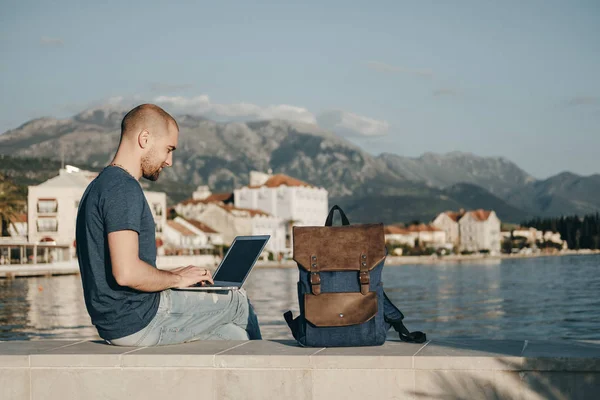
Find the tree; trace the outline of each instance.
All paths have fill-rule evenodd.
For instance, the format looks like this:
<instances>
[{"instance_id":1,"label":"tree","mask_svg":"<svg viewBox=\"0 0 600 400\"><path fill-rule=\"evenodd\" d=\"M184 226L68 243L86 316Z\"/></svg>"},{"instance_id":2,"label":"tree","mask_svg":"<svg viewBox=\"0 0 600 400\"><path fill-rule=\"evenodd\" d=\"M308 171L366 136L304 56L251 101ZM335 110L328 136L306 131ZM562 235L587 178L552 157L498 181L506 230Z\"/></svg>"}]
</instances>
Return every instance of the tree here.
<instances>
[{"instance_id":1,"label":"tree","mask_svg":"<svg viewBox=\"0 0 600 400\"><path fill-rule=\"evenodd\" d=\"M1 236L10 236L9 228L12 225L18 214L24 212L25 203L25 199L21 189L2 174L0 174L0 210L1 232Z\"/></svg>"},{"instance_id":2,"label":"tree","mask_svg":"<svg viewBox=\"0 0 600 400\"><path fill-rule=\"evenodd\" d=\"M569 248L574 249L596 249L600 247L600 213L596 213L580 217L576 215L557 218L543 219L537 218L523 224L525 226L533 227L542 231L550 230L553 232L559 232L561 236L567 243Z\"/></svg>"},{"instance_id":3,"label":"tree","mask_svg":"<svg viewBox=\"0 0 600 400\"><path fill-rule=\"evenodd\" d=\"M513 242L511 238L506 238L502 243L502 251L507 254L510 254L512 251L513 246Z\"/></svg>"},{"instance_id":4,"label":"tree","mask_svg":"<svg viewBox=\"0 0 600 400\"><path fill-rule=\"evenodd\" d=\"M168 209L167 218L169 220L174 220L175 218L180 217L180 216L177 212L174 207L172 207Z\"/></svg>"}]
</instances>

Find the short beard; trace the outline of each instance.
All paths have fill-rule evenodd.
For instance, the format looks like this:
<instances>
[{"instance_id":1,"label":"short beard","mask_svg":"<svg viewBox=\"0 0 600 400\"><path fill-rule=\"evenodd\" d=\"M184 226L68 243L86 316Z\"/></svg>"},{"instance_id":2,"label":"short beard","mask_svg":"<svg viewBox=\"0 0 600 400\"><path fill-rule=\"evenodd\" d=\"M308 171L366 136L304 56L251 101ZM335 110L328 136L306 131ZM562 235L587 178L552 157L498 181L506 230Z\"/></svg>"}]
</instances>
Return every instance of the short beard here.
<instances>
[{"instance_id":1,"label":"short beard","mask_svg":"<svg viewBox=\"0 0 600 400\"><path fill-rule=\"evenodd\" d=\"M152 181L157 181L160 175L161 165L156 167L152 166L151 160L154 153L152 150L149 154L142 159L142 176L146 179Z\"/></svg>"}]
</instances>

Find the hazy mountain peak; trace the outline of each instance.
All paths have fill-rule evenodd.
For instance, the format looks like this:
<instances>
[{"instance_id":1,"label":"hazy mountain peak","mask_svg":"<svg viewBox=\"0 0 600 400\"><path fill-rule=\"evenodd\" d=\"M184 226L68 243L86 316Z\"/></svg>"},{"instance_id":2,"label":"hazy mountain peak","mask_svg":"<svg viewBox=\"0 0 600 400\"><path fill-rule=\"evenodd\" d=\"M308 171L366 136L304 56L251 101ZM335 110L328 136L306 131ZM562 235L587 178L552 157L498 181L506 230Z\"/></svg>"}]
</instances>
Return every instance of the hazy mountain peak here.
<instances>
[{"instance_id":1,"label":"hazy mountain peak","mask_svg":"<svg viewBox=\"0 0 600 400\"><path fill-rule=\"evenodd\" d=\"M581 178L581 176L571 172L567 171L563 171L563 172L557 174L550 178L548 178L557 181L563 181L576 179Z\"/></svg>"},{"instance_id":2,"label":"hazy mountain peak","mask_svg":"<svg viewBox=\"0 0 600 400\"><path fill-rule=\"evenodd\" d=\"M501 163L510 164L515 164L507 158L500 156L483 156L477 155L471 152L468 152L456 150L451 152L443 153L427 152L420 156L419 159L425 159L448 160L457 160L459 159L477 161L493 161Z\"/></svg>"},{"instance_id":3,"label":"hazy mountain peak","mask_svg":"<svg viewBox=\"0 0 600 400\"><path fill-rule=\"evenodd\" d=\"M98 125L103 127L116 128L120 127L120 123L125 115L129 110L127 107L118 105L102 105L104 106L95 107L88 109L74 116L73 120L84 123Z\"/></svg>"},{"instance_id":4,"label":"hazy mountain peak","mask_svg":"<svg viewBox=\"0 0 600 400\"><path fill-rule=\"evenodd\" d=\"M445 159L468 158L480 158L480 157L468 152L456 151L457 150L445 153L427 152L424 153L418 158L423 159Z\"/></svg>"},{"instance_id":5,"label":"hazy mountain peak","mask_svg":"<svg viewBox=\"0 0 600 400\"><path fill-rule=\"evenodd\" d=\"M516 188L536 180L509 160L499 157L481 157L468 152L454 151L449 153L443 154L428 152L417 158L403 157L387 153L381 154L378 158L384 161L389 168L411 180L422 181L433 187L444 188L460 182L471 183L485 188L492 193L498 196L504 195Z\"/></svg>"},{"instance_id":6,"label":"hazy mountain peak","mask_svg":"<svg viewBox=\"0 0 600 400\"><path fill-rule=\"evenodd\" d=\"M274 119L270 120L262 120L247 122L245 123L252 129L261 128L280 129L284 129L286 130L304 134L308 134L316 136L321 136L335 138L339 138L332 133L323 129L317 125L304 122L279 119Z\"/></svg>"},{"instance_id":7,"label":"hazy mountain peak","mask_svg":"<svg viewBox=\"0 0 600 400\"><path fill-rule=\"evenodd\" d=\"M47 128L65 124L68 123L68 120L62 120L51 117L40 117L27 122L12 131L21 130L35 130Z\"/></svg>"}]
</instances>

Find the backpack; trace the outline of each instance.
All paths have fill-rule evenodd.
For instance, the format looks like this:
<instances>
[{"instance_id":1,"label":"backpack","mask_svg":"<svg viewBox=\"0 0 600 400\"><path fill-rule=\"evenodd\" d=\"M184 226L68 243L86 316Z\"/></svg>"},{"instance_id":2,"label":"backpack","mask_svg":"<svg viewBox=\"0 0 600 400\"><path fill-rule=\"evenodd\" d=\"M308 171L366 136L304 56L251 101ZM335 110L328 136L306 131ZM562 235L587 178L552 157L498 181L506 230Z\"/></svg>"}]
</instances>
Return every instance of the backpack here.
<instances>
[{"instance_id":1,"label":"backpack","mask_svg":"<svg viewBox=\"0 0 600 400\"><path fill-rule=\"evenodd\" d=\"M426 335L421 332L409 332L402 322L404 316L398 308L394 306L384 292L381 276L387 253L385 242L383 224L363 224L351 225L342 209L336 205L331 208L324 227L294 226L293 231L293 258L298 265L299 279L297 285L300 315L294 319L290 310L285 313L284 317L299 345L312 347L369 346L381 345L385 342L389 328L394 327L403 341L421 343L426 342ZM332 226L335 211L339 212L343 226Z\"/></svg>"}]
</instances>

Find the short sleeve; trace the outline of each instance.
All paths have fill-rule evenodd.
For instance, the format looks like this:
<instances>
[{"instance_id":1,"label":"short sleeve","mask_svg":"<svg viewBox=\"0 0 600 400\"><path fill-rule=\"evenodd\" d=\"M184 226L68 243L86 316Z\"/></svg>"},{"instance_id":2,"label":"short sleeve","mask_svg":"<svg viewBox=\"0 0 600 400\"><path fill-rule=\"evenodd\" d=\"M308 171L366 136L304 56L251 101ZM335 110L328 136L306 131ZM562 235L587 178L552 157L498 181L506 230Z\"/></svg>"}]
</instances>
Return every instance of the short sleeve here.
<instances>
[{"instance_id":1,"label":"short sleeve","mask_svg":"<svg viewBox=\"0 0 600 400\"><path fill-rule=\"evenodd\" d=\"M137 182L131 181L126 181L112 188L105 196L102 208L102 213L104 217L104 223L107 234L113 232L124 230L132 230L140 233L143 208L145 199L141 188Z\"/></svg>"}]
</instances>

